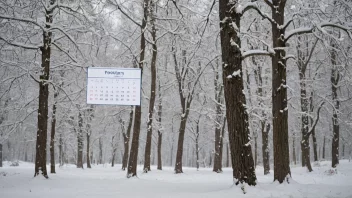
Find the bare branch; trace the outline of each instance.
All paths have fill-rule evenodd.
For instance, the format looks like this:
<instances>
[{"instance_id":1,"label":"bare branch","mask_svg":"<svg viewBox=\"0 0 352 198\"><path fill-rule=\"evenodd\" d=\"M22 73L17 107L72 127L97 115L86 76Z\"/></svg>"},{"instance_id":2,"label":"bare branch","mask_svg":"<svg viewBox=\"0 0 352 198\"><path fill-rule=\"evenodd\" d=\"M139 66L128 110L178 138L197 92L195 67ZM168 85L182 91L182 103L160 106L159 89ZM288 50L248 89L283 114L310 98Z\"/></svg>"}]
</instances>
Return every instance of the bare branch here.
<instances>
[{"instance_id":1,"label":"bare branch","mask_svg":"<svg viewBox=\"0 0 352 198\"><path fill-rule=\"evenodd\" d=\"M19 18L13 17L2 15L0 15L0 19L3 18L1 19L5 19L17 21L27 23L31 23L37 26L44 31L44 27L43 27L36 22L36 21L28 19Z\"/></svg>"},{"instance_id":2,"label":"bare branch","mask_svg":"<svg viewBox=\"0 0 352 198\"><path fill-rule=\"evenodd\" d=\"M351 40L352 38L352 28L337 24L329 22L324 22L312 27L303 27L295 29L290 31L285 34L285 42L287 42L292 36L304 34L309 33L313 33L314 29L317 29L324 33L327 32L322 28L325 27L333 27L338 28L345 31L348 35Z\"/></svg>"},{"instance_id":3,"label":"bare branch","mask_svg":"<svg viewBox=\"0 0 352 198\"><path fill-rule=\"evenodd\" d=\"M319 122L320 115L320 111L325 102L322 102L319 106L317 110L317 114L316 118L313 123L312 127L310 128L308 132L308 137L315 129L315 125L316 127L318 120Z\"/></svg>"},{"instance_id":4,"label":"bare branch","mask_svg":"<svg viewBox=\"0 0 352 198\"><path fill-rule=\"evenodd\" d=\"M253 9L257 11L257 13L265 19L266 19L273 24L276 24L276 22L269 16L261 11L256 3L247 3L242 10L238 11L241 13L238 13L242 15L247 11Z\"/></svg>"},{"instance_id":5,"label":"bare branch","mask_svg":"<svg viewBox=\"0 0 352 198\"><path fill-rule=\"evenodd\" d=\"M140 24L132 18L122 9L121 10L121 6L116 2L115 3L110 0L108 0L109 3L117 7L118 10L120 10L120 12L130 20L136 25L140 27L141 29L142 27L142 25Z\"/></svg>"},{"instance_id":6,"label":"bare branch","mask_svg":"<svg viewBox=\"0 0 352 198\"><path fill-rule=\"evenodd\" d=\"M26 45L21 44L13 42L11 42L5 39L0 36L0 40L2 40L6 43L12 46L16 47L25 48L23 49L37 50L42 46L40 45L41 46Z\"/></svg>"}]
</instances>

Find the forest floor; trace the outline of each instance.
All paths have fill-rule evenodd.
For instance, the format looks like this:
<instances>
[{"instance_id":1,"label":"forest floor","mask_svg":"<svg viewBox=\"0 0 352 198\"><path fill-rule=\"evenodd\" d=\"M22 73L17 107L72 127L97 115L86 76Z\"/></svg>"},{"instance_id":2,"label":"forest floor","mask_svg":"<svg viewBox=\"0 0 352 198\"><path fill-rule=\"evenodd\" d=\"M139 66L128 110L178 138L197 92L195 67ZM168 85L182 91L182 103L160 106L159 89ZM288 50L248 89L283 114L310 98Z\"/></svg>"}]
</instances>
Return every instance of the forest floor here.
<instances>
[{"instance_id":1,"label":"forest floor","mask_svg":"<svg viewBox=\"0 0 352 198\"><path fill-rule=\"evenodd\" d=\"M33 178L34 170L34 164L23 162L19 162L19 166L12 167L9 162L4 162L4 167L0 168L0 198L118 198L172 198L208 198L212 197L231 198L245 197L250 198L309 198L313 197L318 198L352 198L352 163L347 160L341 160L339 165L336 170L330 168L331 162L326 161L313 165L314 172L308 173L306 168L291 166L292 179L290 184L284 184L280 185L273 181L273 173L264 176L262 166L256 169L258 181L258 185L254 187L245 186L246 195L244 194L239 186L233 185L232 172L230 168L225 168L223 173L213 173L211 168L202 168L198 171L194 168L184 168L184 174L173 174L173 167L164 167L163 171L156 170L156 167L152 167L152 171L146 174L142 172L142 167L139 167L138 178L126 179L126 172L120 169L121 165L117 164L114 168L109 165L96 165L91 169L78 169L73 165L66 165L62 167L56 167L57 174L49 174L49 180L42 177Z\"/></svg>"}]
</instances>

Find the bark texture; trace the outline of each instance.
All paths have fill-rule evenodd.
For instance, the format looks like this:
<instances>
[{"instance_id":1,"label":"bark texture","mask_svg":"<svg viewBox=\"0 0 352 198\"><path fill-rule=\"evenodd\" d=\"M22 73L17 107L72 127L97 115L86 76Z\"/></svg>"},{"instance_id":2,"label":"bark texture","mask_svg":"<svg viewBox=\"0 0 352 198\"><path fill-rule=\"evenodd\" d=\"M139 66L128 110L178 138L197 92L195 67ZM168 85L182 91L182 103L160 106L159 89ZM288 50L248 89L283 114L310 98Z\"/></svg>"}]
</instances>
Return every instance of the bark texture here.
<instances>
[{"instance_id":1,"label":"bark texture","mask_svg":"<svg viewBox=\"0 0 352 198\"><path fill-rule=\"evenodd\" d=\"M84 141L83 137L83 133L82 129L83 125L83 120L81 111L79 110L78 118L78 122L77 139L77 165L76 163L77 168L83 168L83 141Z\"/></svg>"},{"instance_id":2,"label":"bark texture","mask_svg":"<svg viewBox=\"0 0 352 198\"><path fill-rule=\"evenodd\" d=\"M273 46L275 50L275 53L272 57L272 101L273 105L272 109L273 123L274 168L274 181L279 181L280 184L285 181L289 182L291 175L289 164L289 154L288 131L288 118L286 74L286 51L285 53L286 42L283 37L285 34L285 28L279 28L284 26L284 21L286 0L273 0L271 3L269 2L272 12L272 19L276 22L272 24L272 34Z\"/></svg>"},{"instance_id":3,"label":"bark texture","mask_svg":"<svg viewBox=\"0 0 352 198\"><path fill-rule=\"evenodd\" d=\"M48 114L48 99L49 93L48 84L50 69L52 33L50 30L53 19L53 9L46 9L45 18L46 23L45 28L43 32L43 46L40 48L42 53L41 58L42 59L41 66L42 69L40 77L39 86L39 97L38 114L37 131L36 150L35 167L35 171L34 176L41 174L46 178L48 178L46 163L47 143L47 136ZM50 5L53 5L55 2L55 0L50 0Z\"/></svg>"},{"instance_id":4,"label":"bark texture","mask_svg":"<svg viewBox=\"0 0 352 198\"><path fill-rule=\"evenodd\" d=\"M131 111L130 112L128 125L126 133L123 133L124 146L124 150L122 166L122 170L125 170L127 166L129 150L129 143L132 126L133 118L133 107L131 107Z\"/></svg>"},{"instance_id":5,"label":"bark texture","mask_svg":"<svg viewBox=\"0 0 352 198\"><path fill-rule=\"evenodd\" d=\"M213 72L215 72L214 84L215 90L215 102L216 100L215 108L216 112L215 129L215 139L214 158L213 171L219 173L223 172L222 171L222 165L223 145L223 135L224 135L222 130L225 120L223 122L223 118L224 116L221 107L223 100L222 94L223 90L223 88L222 83L218 82L220 81L220 75L221 75L219 70L218 70Z\"/></svg>"},{"instance_id":6,"label":"bark texture","mask_svg":"<svg viewBox=\"0 0 352 198\"><path fill-rule=\"evenodd\" d=\"M332 120L333 126L332 147L332 167L335 168L339 163L339 120L338 115L340 104L337 91L338 91L338 85L340 78L340 74L337 67L337 57L338 57L337 53L335 49L336 45L332 43L331 60L332 67L331 69L331 73L332 93L332 98L334 107L333 111Z\"/></svg>"},{"instance_id":7,"label":"bark texture","mask_svg":"<svg viewBox=\"0 0 352 198\"><path fill-rule=\"evenodd\" d=\"M140 128L141 122L141 106L137 106L136 105L135 110L133 129L133 134L129 159L127 170L127 178L137 176L138 153L139 143ZM141 49L139 65L139 67L141 70L141 74L143 74L143 66L145 58L146 39L145 38L144 32L147 24L149 8L149 4L150 0L144 0L143 3L144 8L143 9L144 15L142 20L141 31L141 46L140 44Z\"/></svg>"},{"instance_id":8,"label":"bark texture","mask_svg":"<svg viewBox=\"0 0 352 198\"><path fill-rule=\"evenodd\" d=\"M56 115L57 101L56 101L58 94L58 90L55 90L54 97L54 101L55 101L53 105L52 119L51 124L51 130L50 147L50 162L51 164L50 169L50 173L56 173L55 170L55 141L56 123Z\"/></svg>"},{"instance_id":9,"label":"bark texture","mask_svg":"<svg viewBox=\"0 0 352 198\"><path fill-rule=\"evenodd\" d=\"M158 123L159 127L158 132L158 145L157 150L158 154L157 167L158 170L162 170L162 157L161 153L162 143L162 127L161 123L162 119L162 101L161 92L161 88L160 79L159 82L159 91L158 89L159 94L159 98L158 113Z\"/></svg>"},{"instance_id":10,"label":"bark texture","mask_svg":"<svg viewBox=\"0 0 352 198\"><path fill-rule=\"evenodd\" d=\"M248 127L248 115L246 109L246 100L243 91L244 87L243 78L241 49L240 51L241 42L236 30L240 28L240 15L232 8L237 6L238 1L220 0L219 3L220 26L221 30L220 32L223 69L223 74L224 92L226 108L226 115L228 126L232 165L233 169L233 177L237 185L238 183L246 183L250 185L256 185L256 178L252 153L250 142L250 133Z\"/></svg>"},{"instance_id":11,"label":"bark texture","mask_svg":"<svg viewBox=\"0 0 352 198\"><path fill-rule=\"evenodd\" d=\"M149 110L147 126L147 135L145 151L144 169L143 169L145 174L146 173L151 170L150 167L151 148L152 138L152 134L153 126L152 128L153 120L154 107L156 95L156 66L157 54L156 35L155 20L153 14L154 14L153 7L155 6L152 2L150 8L151 20L152 30L151 35L152 33L152 41L153 41L152 46L152 50L151 71L151 88L149 104Z\"/></svg>"}]
</instances>

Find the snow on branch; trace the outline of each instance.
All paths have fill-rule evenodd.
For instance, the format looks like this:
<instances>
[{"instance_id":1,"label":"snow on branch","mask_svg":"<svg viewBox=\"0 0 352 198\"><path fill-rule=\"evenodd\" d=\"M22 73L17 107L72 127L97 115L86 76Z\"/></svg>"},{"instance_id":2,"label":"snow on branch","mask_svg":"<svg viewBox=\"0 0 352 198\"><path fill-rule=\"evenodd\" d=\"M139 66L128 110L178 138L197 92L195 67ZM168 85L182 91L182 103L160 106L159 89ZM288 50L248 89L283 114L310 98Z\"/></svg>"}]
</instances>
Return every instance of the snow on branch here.
<instances>
[{"instance_id":1,"label":"snow on branch","mask_svg":"<svg viewBox=\"0 0 352 198\"><path fill-rule=\"evenodd\" d=\"M35 21L30 19L18 18L4 15L0 15L0 19L5 19L17 21L27 23L31 23L37 26L44 31L44 28Z\"/></svg>"},{"instance_id":2,"label":"snow on branch","mask_svg":"<svg viewBox=\"0 0 352 198\"><path fill-rule=\"evenodd\" d=\"M313 124L310 128L308 132L308 136L309 135L315 130L315 125L316 127L318 120L319 122L320 115L320 111L323 106L325 103L326 102L322 102L319 106L316 113L317 114L316 118L313 123Z\"/></svg>"},{"instance_id":3,"label":"snow on branch","mask_svg":"<svg viewBox=\"0 0 352 198\"><path fill-rule=\"evenodd\" d=\"M292 36L299 35L307 33L312 33L314 29L318 29L319 30L323 33L325 33L327 34L325 30L322 28L327 27L333 27L338 28L345 31L352 40L352 27L349 27L333 23L329 22L325 22L321 23L311 27L302 27L294 29L285 33L284 37L286 43Z\"/></svg>"},{"instance_id":4,"label":"snow on branch","mask_svg":"<svg viewBox=\"0 0 352 198\"><path fill-rule=\"evenodd\" d=\"M116 6L117 9L120 10L121 13L125 16L136 25L137 25L137 26L142 28L142 25L131 17L130 15L126 13L116 1L114 3L112 0L108 0L108 2L112 5Z\"/></svg>"},{"instance_id":5,"label":"snow on branch","mask_svg":"<svg viewBox=\"0 0 352 198\"><path fill-rule=\"evenodd\" d=\"M262 50L249 50L242 53L242 59L248 58L249 57L258 55L267 56L273 56L275 52L273 52Z\"/></svg>"},{"instance_id":6,"label":"snow on branch","mask_svg":"<svg viewBox=\"0 0 352 198\"><path fill-rule=\"evenodd\" d=\"M0 36L0 40L2 40L6 43L12 46L17 47L23 48L26 49L37 50L42 46L40 45L36 46L32 45L25 45L14 42L9 41L5 39Z\"/></svg>"},{"instance_id":7,"label":"snow on branch","mask_svg":"<svg viewBox=\"0 0 352 198\"><path fill-rule=\"evenodd\" d=\"M259 8L256 2L249 2L243 6L241 6L239 5L236 9L236 13L241 14L239 15L243 15L246 11L253 9L256 10L259 15L260 15L265 19L266 19L273 24L277 24L276 23L270 16L265 13L262 12Z\"/></svg>"}]
</instances>

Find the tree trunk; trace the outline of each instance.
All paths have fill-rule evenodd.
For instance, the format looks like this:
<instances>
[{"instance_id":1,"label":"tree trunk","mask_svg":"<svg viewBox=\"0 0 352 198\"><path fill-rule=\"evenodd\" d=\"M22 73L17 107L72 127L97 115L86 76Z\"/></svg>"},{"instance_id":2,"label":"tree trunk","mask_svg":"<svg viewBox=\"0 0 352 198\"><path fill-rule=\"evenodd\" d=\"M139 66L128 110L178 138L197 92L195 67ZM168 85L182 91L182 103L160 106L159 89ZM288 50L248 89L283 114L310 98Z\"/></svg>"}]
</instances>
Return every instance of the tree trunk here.
<instances>
[{"instance_id":1,"label":"tree trunk","mask_svg":"<svg viewBox=\"0 0 352 198\"><path fill-rule=\"evenodd\" d=\"M196 167L198 172L199 168L199 144L198 140L199 136L199 132L196 136L196 140L195 138L196 142L195 140L196 146L195 144L196 148L196 152L195 150L196 156ZM199 130L199 126L197 123L197 130Z\"/></svg>"},{"instance_id":2,"label":"tree trunk","mask_svg":"<svg viewBox=\"0 0 352 198\"><path fill-rule=\"evenodd\" d=\"M82 130L83 124L83 120L82 115L80 110L79 109L78 122L77 145L77 168L83 168L83 134Z\"/></svg>"},{"instance_id":3,"label":"tree trunk","mask_svg":"<svg viewBox=\"0 0 352 198\"><path fill-rule=\"evenodd\" d=\"M38 120L37 125L36 155L35 162L35 171L34 176L39 175L41 170L41 174L46 178L48 178L47 170L46 166L47 142L47 136L48 114L48 98L49 94L48 83L50 70L51 50L51 44L52 32L50 31L51 25L53 21L53 9L47 9L45 14L45 18L46 22L45 29L43 33L43 46L39 49L41 49L42 57L41 55L42 61L41 65L42 69L42 74L40 75L39 90ZM55 2L55 0L51 0L50 3L51 7Z\"/></svg>"},{"instance_id":4,"label":"tree trunk","mask_svg":"<svg viewBox=\"0 0 352 198\"><path fill-rule=\"evenodd\" d=\"M315 128L313 129L311 134L312 134L313 147L314 161L318 161L317 143L317 140L315 132ZM314 109L313 102L313 92L311 92L310 101L310 111L312 114ZM311 127L313 124L313 118L310 118L311 123Z\"/></svg>"},{"instance_id":5,"label":"tree trunk","mask_svg":"<svg viewBox=\"0 0 352 198\"><path fill-rule=\"evenodd\" d=\"M325 134L323 140L323 145L322 158L323 159L325 160L325 147L326 139Z\"/></svg>"},{"instance_id":6,"label":"tree trunk","mask_svg":"<svg viewBox=\"0 0 352 198\"><path fill-rule=\"evenodd\" d=\"M117 148L113 148L112 157L112 162L110 163L112 163L111 167L114 167L115 160L116 152Z\"/></svg>"},{"instance_id":7,"label":"tree trunk","mask_svg":"<svg viewBox=\"0 0 352 198\"><path fill-rule=\"evenodd\" d=\"M189 112L189 108L183 110L183 114L182 114L180 123L179 132L178 142L176 158L175 168L175 172L176 174L181 173L183 173L182 166L183 147L184 138L186 126L186 124Z\"/></svg>"},{"instance_id":8,"label":"tree trunk","mask_svg":"<svg viewBox=\"0 0 352 198\"><path fill-rule=\"evenodd\" d=\"M90 133L88 133L86 134L87 142L87 147L86 151L87 149L86 153L87 163L87 168L91 168L90 152Z\"/></svg>"},{"instance_id":9,"label":"tree trunk","mask_svg":"<svg viewBox=\"0 0 352 198\"><path fill-rule=\"evenodd\" d=\"M345 154L345 143L343 143L342 148L343 148L342 153L342 157L344 160Z\"/></svg>"},{"instance_id":10,"label":"tree trunk","mask_svg":"<svg viewBox=\"0 0 352 198\"><path fill-rule=\"evenodd\" d=\"M224 92L226 108L226 115L228 126L229 137L233 170L233 177L237 184L245 182L249 185L256 185L256 178L252 153L250 142L250 133L248 127L248 115L246 109L246 100L243 91L244 87L243 78L242 65L241 44L239 36L237 35L236 28L240 29L240 14L236 13L233 7L237 6L238 1L220 0L219 2L220 30L221 46L223 66L223 74ZM235 29L234 24L237 26Z\"/></svg>"},{"instance_id":11,"label":"tree trunk","mask_svg":"<svg viewBox=\"0 0 352 198\"><path fill-rule=\"evenodd\" d=\"M258 137L256 136L254 136L254 141L255 145L254 152L254 164L255 168L257 165L257 161L258 151L257 153L258 147L257 149L258 145L257 147L257 141Z\"/></svg>"},{"instance_id":12,"label":"tree trunk","mask_svg":"<svg viewBox=\"0 0 352 198\"><path fill-rule=\"evenodd\" d=\"M229 151L230 153L229 149L229 145L227 142L226 147L226 152L227 150L226 157L226 167L230 167L230 161L229 156L230 158L230 154Z\"/></svg>"},{"instance_id":13,"label":"tree trunk","mask_svg":"<svg viewBox=\"0 0 352 198\"><path fill-rule=\"evenodd\" d=\"M158 151L157 149L158 155L157 168L158 170L162 170L162 159L161 154L162 138L162 134L159 130L158 132Z\"/></svg>"},{"instance_id":14,"label":"tree trunk","mask_svg":"<svg viewBox=\"0 0 352 198\"><path fill-rule=\"evenodd\" d=\"M0 167L3 167L2 156L2 150L3 152L2 147L3 147L1 143L0 146Z\"/></svg>"},{"instance_id":15,"label":"tree trunk","mask_svg":"<svg viewBox=\"0 0 352 198\"><path fill-rule=\"evenodd\" d=\"M154 5L153 1L151 2L150 11L151 17L152 33L152 37L153 41L152 46L152 50L151 71L151 88L149 104L149 113L147 125L147 135L145 151L144 169L143 167L144 173L146 173L151 170L150 167L151 146L152 138L152 126L154 109L155 99L156 93L155 95L156 89L156 63L157 55L156 34L156 30L154 22L155 20L153 15L154 13L153 9Z\"/></svg>"},{"instance_id":16,"label":"tree trunk","mask_svg":"<svg viewBox=\"0 0 352 198\"><path fill-rule=\"evenodd\" d=\"M162 170L162 158L161 154L162 142L162 127L161 123L162 109L162 105L161 88L161 83L159 79L159 91L158 89L159 94L159 98L158 113L158 122L159 126L158 133L158 142L157 153L158 153L157 168L158 170Z\"/></svg>"},{"instance_id":17,"label":"tree trunk","mask_svg":"<svg viewBox=\"0 0 352 198\"><path fill-rule=\"evenodd\" d=\"M262 151L263 159L264 175L266 175L270 173L270 164L269 159L270 161L269 143L269 137L270 125L268 122L266 125L265 121L263 121L261 122L262 132Z\"/></svg>"},{"instance_id":18,"label":"tree trunk","mask_svg":"<svg viewBox=\"0 0 352 198\"><path fill-rule=\"evenodd\" d=\"M214 155L214 159L213 172L221 173L222 171L222 158L221 147L223 139L221 132L220 123L218 123L216 124L215 133L215 146L214 151L215 151Z\"/></svg>"},{"instance_id":19,"label":"tree trunk","mask_svg":"<svg viewBox=\"0 0 352 198\"><path fill-rule=\"evenodd\" d=\"M221 71L217 71L216 74L214 82L215 90L215 98L216 102L215 107L216 111L215 130L215 140L214 157L213 172L221 173L222 171L222 156L223 138L223 134L221 129L224 128L221 123L222 121L223 113L221 108L222 98L222 84L219 84L220 72ZM225 125L225 124L226 123L222 124Z\"/></svg>"},{"instance_id":20,"label":"tree trunk","mask_svg":"<svg viewBox=\"0 0 352 198\"><path fill-rule=\"evenodd\" d=\"M288 131L288 111L287 102L286 69L286 53L285 51L286 43L282 36L285 35L285 29L281 28L284 24L284 15L286 1L278 0L272 0L272 17L275 22L276 23L272 23L272 30L273 48L275 49L275 53L272 59L272 101L273 105L272 109L273 123L273 134L274 156L274 181L278 180L280 184L285 181L289 182L289 178L291 175L289 164L289 154Z\"/></svg>"},{"instance_id":21,"label":"tree trunk","mask_svg":"<svg viewBox=\"0 0 352 198\"><path fill-rule=\"evenodd\" d=\"M102 137L100 137L99 140L99 153L98 164L103 164L103 144Z\"/></svg>"},{"instance_id":22,"label":"tree trunk","mask_svg":"<svg viewBox=\"0 0 352 198\"><path fill-rule=\"evenodd\" d=\"M136 106L135 109L133 132L132 143L130 153L128 166L127 177L128 178L135 176L137 176L138 153L139 145L140 126L141 124L141 106ZM141 70L141 74L143 74L143 68L145 52L145 48L146 48L145 44L146 40L145 38L144 31L146 27L148 16L149 4L150 0L144 0L143 7L144 5L144 15L142 21L141 32L141 51L140 56L139 67Z\"/></svg>"},{"instance_id":23,"label":"tree trunk","mask_svg":"<svg viewBox=\"0 0 352 198\"><path fill-rule=\"evenodd\" d=\"M294 132L292 139L292 147L293 157L293 161L295 165L297 164L296 157L296 153L295 149L296 151L295 144L295 134Z\"/></svg>"},{"instance_id":24,"label":"tree trunk","mask_svg":"<svg viewBox=\"0 0 352 198\"><path fill-rule=\"evenodd\" d=\"M334 49L336 48L335 44L330 45L333 49L331 53L331 60L332 66L331 73L332 93L332 98L334 106L332 119L333 127L332 148L332 167L335 168L339 163L339 121L338 114L340 105L340 101L339 101L337 92L340 76L339 72L337 68L337 53Z\"/></svg>"},{"instance_id":25,"label":"tree trunk","mask_svg":"<svg viewBox=\"0 0 352 198\"><path fill-rule=\"evenodd\" d=\"M127 131L127 135L126 133L123 133L124 143L124 150L122 166L122 170L125 170L127 166L128 159L129 145L130 135L132 127L133 117L133 107L131 107L130 115L129 120Z\"/></svg>"},{"instance_id":26,"label":"tree trunk","mask_svg":"<svg viewBox=\"0 0 352 198\"><path fill-rule=\"evenodd\" d=\"M59 163L61 167L64 163L63 150L63 140L62 133L60 133L59 138Z\"/></svg>"},{"instance_id":27,"label":"tree trunk","mask_svg":"<svg viewBox=\"0 0 352 198\"><path fill-rule=\"evenodd\" d=\"M56 114L57 102L56 100L58 95L58 91L55 91L54 96L54 101L55 101L53 105L52 119L51 126L51 131L50 148L50 157L51 167L50 172L52 173L56 173L55 170L55 140L56 122Z\"/></svg>"},{"instance_id":28,"label":"tree trunk","mask_svg":"<svg viewBox=\"0 0 352 198\"><path fill-rule=\"evenodd\" d=\"M87 133L86 131L87 146L86 151L87 164L87 168L91 168L91 164L90 149L90 138L92 133L91 129L91 125L92 119L94 115L93 114L94 106L92 105L91 104L90 109L87 110L88 114L88 118L86 126Z\"/></svg>"}]
</instances>

